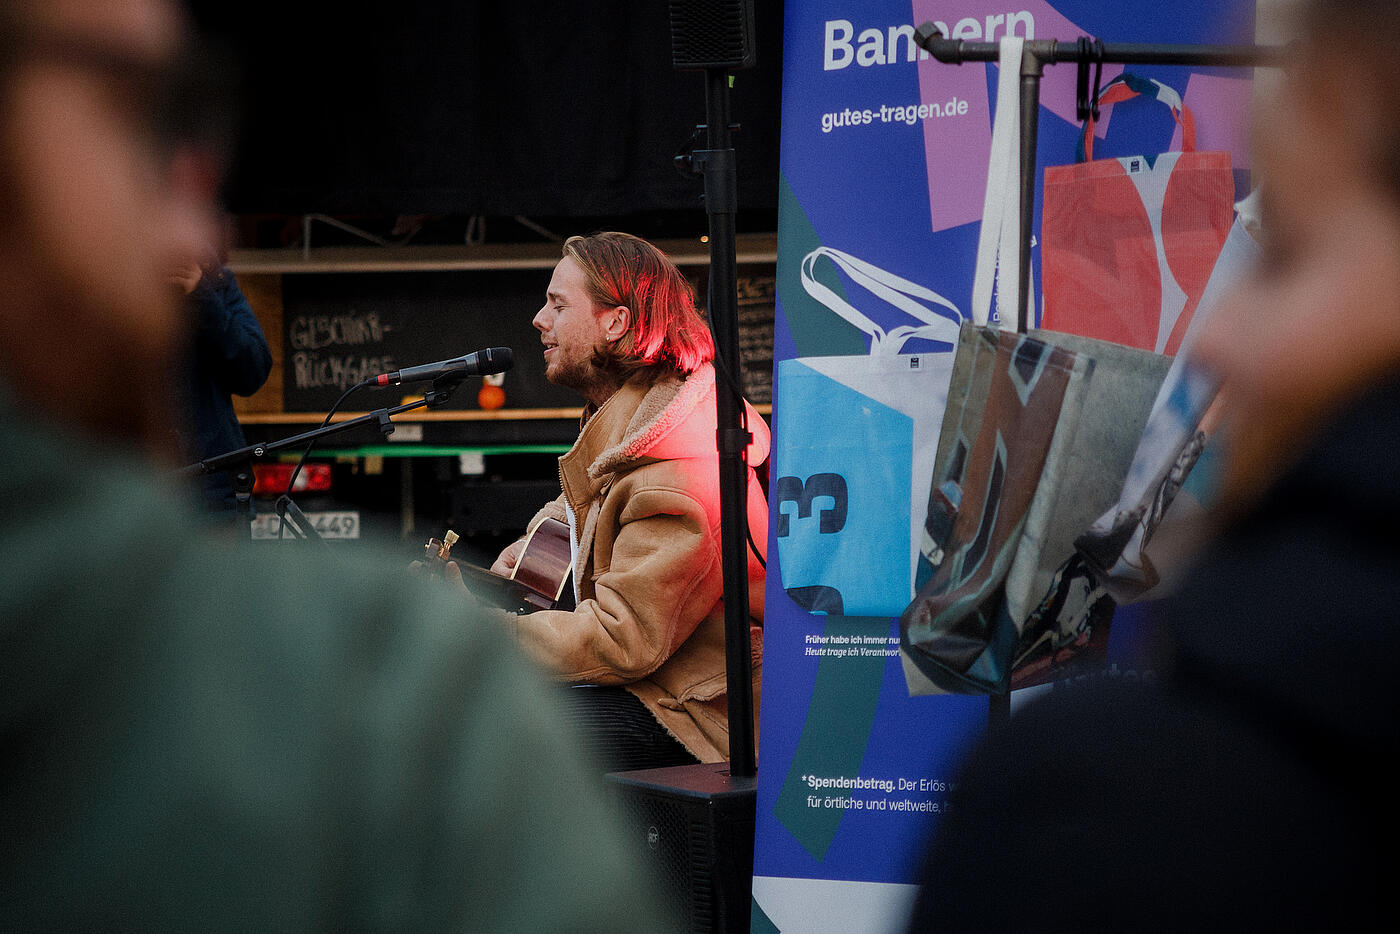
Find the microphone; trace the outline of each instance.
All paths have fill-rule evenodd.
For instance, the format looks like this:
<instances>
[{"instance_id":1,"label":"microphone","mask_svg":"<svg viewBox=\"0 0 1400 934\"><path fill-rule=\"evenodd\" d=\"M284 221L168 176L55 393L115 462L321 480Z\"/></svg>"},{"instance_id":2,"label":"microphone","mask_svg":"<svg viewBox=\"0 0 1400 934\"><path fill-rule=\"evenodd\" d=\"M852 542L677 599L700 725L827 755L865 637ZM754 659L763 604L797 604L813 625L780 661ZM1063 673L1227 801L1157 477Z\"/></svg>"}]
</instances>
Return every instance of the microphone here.
<instances>
[{"instance_id":1,"label":"microphone","mask_svg":"<svg viewBox=\"0 0 1400 934\"><path fill-rule=\"evenodd\" d=\"M461 357L430 364L406 368L379 375L372 381L375 387L397 386L402 383L435 380L445 377L462 377L490 375L504 372L513 366L513 355L510 348L496 347L474 352Z\"/></svg>"}]
</instances>

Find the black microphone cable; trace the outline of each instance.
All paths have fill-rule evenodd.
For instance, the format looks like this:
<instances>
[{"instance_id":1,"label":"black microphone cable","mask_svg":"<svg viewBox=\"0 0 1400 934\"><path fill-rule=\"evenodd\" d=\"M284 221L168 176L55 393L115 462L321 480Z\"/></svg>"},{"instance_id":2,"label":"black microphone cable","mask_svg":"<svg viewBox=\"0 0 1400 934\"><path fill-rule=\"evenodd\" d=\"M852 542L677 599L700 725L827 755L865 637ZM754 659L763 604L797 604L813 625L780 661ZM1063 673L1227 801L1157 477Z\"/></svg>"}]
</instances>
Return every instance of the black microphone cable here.
<instances>
[{"instance_id":1,"label":"black microphone cable","mask_svg":"<svg viewBox=\"0 0 1400 934\"><path fill-rule=\"evenodd\" d=\"M354 384L345 390L329 409L319 428L325 428L330 422L334 414L345 400L355 391L375 383L377 377L373 377ZM313 437L308 443L291 475L284 495L290 499L294 485L314 446L315 441ZM282 510L280 514L277 536L278 541L283 538L286 525L286 511Z\"/></svg>"},{"instance_id":2,"label":"black microphone cable","mask_svg":"<svg viewBox=\"0 0 1400 934\"><path fill-rule=\"evenodd\" d=\"M706 284L706 307L704 317L705 322L711 335L715 350L713 361L714 368L719 376L739 402L739 429L751 435L748 423L748 411L751 404L741 385L742 374L736 374L730 371L727 363L719 352L720 343L712 313L714 294L713 277ZM745 501L742 505L745 512L745 530L748 547L762 568L766 569L766 557L757 546L752 534L752 530L747 521L748 490L747 483ZM747 456L744 463L751 474L756 472L756 465L747 464ZM717 379L717 393L721 389ZM742 359L739 363L742 370ZM769 455L771 467L771 451Z\"/></svg>"}]
</instances>

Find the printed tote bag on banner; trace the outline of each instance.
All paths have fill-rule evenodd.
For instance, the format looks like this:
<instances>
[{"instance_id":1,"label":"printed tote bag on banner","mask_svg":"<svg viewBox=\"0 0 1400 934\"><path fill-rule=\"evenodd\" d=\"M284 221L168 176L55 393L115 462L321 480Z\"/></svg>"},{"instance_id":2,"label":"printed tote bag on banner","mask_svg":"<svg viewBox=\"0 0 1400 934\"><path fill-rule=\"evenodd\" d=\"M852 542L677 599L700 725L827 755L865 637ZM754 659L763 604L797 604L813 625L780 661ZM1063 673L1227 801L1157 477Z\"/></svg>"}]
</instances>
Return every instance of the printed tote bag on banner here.
<instances>
[{"instance_id":1,"label":"printed tote bag on banner","mask_svg":"<svg viewBox=\"0 0 1400 934\"><path fill-rule=\"evenodd\" d=\"M955 305L936 293L836 249L820 247L804 257L801 272L805 292L841 319L861 329L870 339L869 355L794 358L778 362L771 495L782 586L793 600L809 611L833 615L898 616L913 595L915 560L961 316ZM867 301L898 310L916 322L886 330L816 275L818 261L825 258L868 294ZM901 353L913 339L921 339L921 353Z\"/></svg>"},{"instance_id":2,"label":"printed tote bag on banner","mask_svg":"<svg viewBox=\"0 0 1400 934\"><path fill-rule=\"evenodd\" d=\"M1165 356L1089 339L1040 331L1025 335L965 325L957 351L922 538L917 575L920 590L901 616L901 652L910 693L998 693L1059 677L1103 655L1114 606L1075 551L1072 542L1117 496L1168 362Z\"/></svg>"},{"instance_id":3,"label":"printed tote bag on banner","mask_svg":"<svg viewBox=\"0 0 1400 934\"><path fill-rule=\"evenodd\" d=\"M1078 164L1046 168L1042 220L1043 327L1169 354L1176 353L1228 235L1233 219L1234 184L1229 152L1195 152L1195 120L1175 90L1159 82L1125 73L1104 87L1098 100L1103 108L1137 97L1166 104L1181 127L1182 151L1093 161L1094 120L1091 116L1083 129Z\"/></svg>"}]
</instances>

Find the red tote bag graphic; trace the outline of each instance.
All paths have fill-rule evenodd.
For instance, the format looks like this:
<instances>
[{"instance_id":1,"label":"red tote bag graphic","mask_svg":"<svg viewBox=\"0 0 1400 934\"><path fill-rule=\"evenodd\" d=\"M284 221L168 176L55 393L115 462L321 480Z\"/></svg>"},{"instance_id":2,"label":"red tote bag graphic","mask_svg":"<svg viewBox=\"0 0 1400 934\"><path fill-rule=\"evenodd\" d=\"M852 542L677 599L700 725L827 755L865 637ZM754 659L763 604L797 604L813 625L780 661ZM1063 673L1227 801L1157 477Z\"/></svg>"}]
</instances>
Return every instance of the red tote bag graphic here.
<instances>
[{"instance_id":1,"label":"red tote bag graphic","mask_svg":"<svg viewBox=\"0 0 1400 934\"><path fill-rule=\"evenodd\" d=\"M1046 168L1042 219L1043 297L1042 327L1167 354L1176 353L1226 239L1233 219L1234 183L1229 152L1195 152L1195 121L1175 90L1154 80L1125 74L1103 88L1098 104L1105 107L1141 95L1167 104L1182 129L1182 151L1092 161L1093 118L1085 124L1078 164Z\"/></svg>"}]
</instances>

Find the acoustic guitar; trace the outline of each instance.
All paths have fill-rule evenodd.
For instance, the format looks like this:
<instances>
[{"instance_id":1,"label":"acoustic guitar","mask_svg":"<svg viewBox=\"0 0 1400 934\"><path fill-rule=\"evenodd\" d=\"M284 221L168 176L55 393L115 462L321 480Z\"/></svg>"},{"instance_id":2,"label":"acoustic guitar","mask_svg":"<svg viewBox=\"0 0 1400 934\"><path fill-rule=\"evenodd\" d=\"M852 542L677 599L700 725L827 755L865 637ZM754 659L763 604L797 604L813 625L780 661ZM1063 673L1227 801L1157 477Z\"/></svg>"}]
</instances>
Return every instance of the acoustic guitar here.
<instances>
[{"instance_id":1,"label":"acoustic guitar","mask_svg":"<svg viewBox=\"0 0 1400 934\"><path fill-rule=\"evenodd\" d=\"M573 609L573 589L571 585L572 557L568 526L557 520L547 517L527 537L521 555L509 577L500 576L484 568L458 562L468 589L487 602L516 613L529 613L541 609ZM433 537L425 546L427 565L439 567L449 559L451 546L459 539L455 532L447 530L442 541Z\"/></svg>"}]
</instances>

